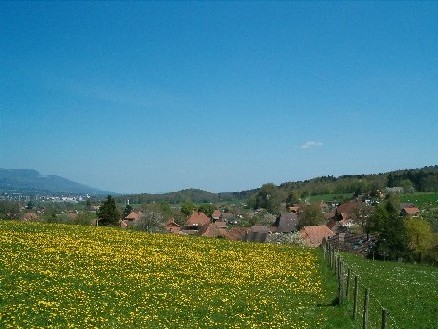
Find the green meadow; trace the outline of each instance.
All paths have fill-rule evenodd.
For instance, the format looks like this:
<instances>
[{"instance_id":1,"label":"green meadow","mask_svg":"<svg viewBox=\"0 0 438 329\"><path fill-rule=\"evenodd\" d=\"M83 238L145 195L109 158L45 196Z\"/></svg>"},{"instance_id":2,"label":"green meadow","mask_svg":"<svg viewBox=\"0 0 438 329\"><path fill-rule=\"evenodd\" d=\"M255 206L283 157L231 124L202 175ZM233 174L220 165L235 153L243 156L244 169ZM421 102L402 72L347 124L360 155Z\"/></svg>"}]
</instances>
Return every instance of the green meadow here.
<instances>
[{"instance_id":1,"label":"green meadow","mask_svg":"<svg viewBox=\"0 0 438 329\"><path fill-rule=\"evenodd\" d=\"M350 253L342 253L341 258L344 262L346 268L350 268L351 274L351 285L352 288L354 276L358 276L359 286L359 315L362 316L365 289L369 287L370 295L370 323L372 328L380 328L382 307L388 311L388 328L421 329L431 329L438 328L438 267L404 263L376 261L366 259ZM353 299L353 289L351 288L349 298L347 309L352 315Z\"/></svg>"}]
</instances>

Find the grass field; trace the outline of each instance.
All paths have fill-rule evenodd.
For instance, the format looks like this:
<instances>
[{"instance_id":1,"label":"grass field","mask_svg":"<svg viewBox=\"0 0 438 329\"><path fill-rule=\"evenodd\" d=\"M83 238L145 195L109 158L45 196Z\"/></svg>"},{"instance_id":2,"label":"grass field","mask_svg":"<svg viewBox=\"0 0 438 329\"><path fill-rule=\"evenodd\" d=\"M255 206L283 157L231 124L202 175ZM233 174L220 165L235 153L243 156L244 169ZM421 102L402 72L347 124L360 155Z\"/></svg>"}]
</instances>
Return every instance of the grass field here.
<instances>
[{"instance_id":1,"label":"grass field","mask_svg":"<svg viewBox=\"0 0 438 329\"><path fill-rule=\"evenodd\" d=\"M406 202L413 203L418 207L421 209L431 209L438 208L438 193L434 192L416 192L418 193L405 194L401 194L400 197L400 202Z\"/></svg>"},{"instance_id":2,"label":"grass field","mask_svg":"<svg viewBox=\"0 0 438 329\"><path fill-rule=\"evenodd\" d=\"M361 300L359 304L361 314L363 307L363 297L365 288L368 287L371 293L370 302L371 303L370 316L374 327L379 328L379 322L381 318L381 310L382 306L388 310L390 318L388 322L389 328L420 329L434 329L438 328L438 268L420 265L390 262L374 261L365 259L356 255L348 253L342 253L341 257L354 274L359 276Z\"/></svg>"},{"instance_id":3,"label":"grass field","mask_svg":"<svg viewBox=\"0 0 438 329\"><path fill-rule=\"evenodd\" d=\"M319 201L332 202L340 203L343 201L348 200L352 198L352 193L348 193L350 194L333 194L313 195L307 197L307 198L309 202L321 202Z\"/></svg>"},{"instance_id":4,"label":"grass field","mask_svg":"<svg viewBox=\"0 0 438 329\"><path fill-rule=\"evenodd\" d=\"M353 328L352 323L344 308L331 305L336 295L336 279L322 259L321 250L274 245L231 242L218 239L192 238L173 235L150 234L104 227L88 227L7 221L0 221L0 328L301 328Z\"/></svg>"}]
</instances>

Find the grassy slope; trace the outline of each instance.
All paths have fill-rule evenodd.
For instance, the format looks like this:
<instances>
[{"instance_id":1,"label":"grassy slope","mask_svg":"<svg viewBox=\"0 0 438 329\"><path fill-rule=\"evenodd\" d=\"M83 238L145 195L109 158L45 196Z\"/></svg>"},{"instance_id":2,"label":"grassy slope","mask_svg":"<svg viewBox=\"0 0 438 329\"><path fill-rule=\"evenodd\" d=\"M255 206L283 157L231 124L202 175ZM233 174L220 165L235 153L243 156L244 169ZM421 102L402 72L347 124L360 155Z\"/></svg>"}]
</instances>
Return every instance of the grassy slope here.
<instances>
[{"instance_id":1,"label":"grassy slope","mask_svg":"<svg viewBox=\"0 0 438 329\"><path fill-rule=\"evenodd\" d=\"M174 235L149 234L102 227L88 227L0 221L0 328L267 328L351 328L351 322L344 309L330 305L337 293L334 276L323 261L319 250L261 244L239 243L222 240L182 237Z\"/></svg>"},{"instance_id":2,"label":"grassy slope","mask_svg":"<svg viewBox=\"0 0 438 329\"><path fill-rule=\"evenodd\" d=\"M380 322L381 305L389 311L390 318L389 322L390 328L421 329L431 329L438 328L438 268L420 265L377 261L367 260L353 254L342 253L342 258L355 275L359 277L361 296L363 297L365 287L370 288L371 294L371 316L374 324L378 328L378 319ZM362 306L362 298L359 306Z\"/></svg>"}]
</instances>

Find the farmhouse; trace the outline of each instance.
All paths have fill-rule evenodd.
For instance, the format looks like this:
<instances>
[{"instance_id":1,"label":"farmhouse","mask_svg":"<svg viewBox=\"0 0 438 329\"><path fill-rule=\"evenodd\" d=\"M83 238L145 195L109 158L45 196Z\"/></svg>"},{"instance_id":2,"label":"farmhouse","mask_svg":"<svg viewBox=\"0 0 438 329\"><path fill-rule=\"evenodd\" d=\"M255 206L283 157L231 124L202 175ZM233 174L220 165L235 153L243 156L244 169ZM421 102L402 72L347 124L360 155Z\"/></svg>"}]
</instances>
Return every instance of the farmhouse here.
<instances>
[{"instance_id":1,"label":"farmhouse","mask_svg":"<svg viewBox=\"0 0 438 329\"><path fill-rule=\"evenodd\" d=\"M185 225L185 230L199 231L210 223L210 218L207 216L202 212L193 212L187 221Z\"/></svg>"},{"instance_id":2,"label":"farmhouse","mask_svg":"<svg viewBox=\"0 0 438 329\"><path fill-rule=\"evenodd\" d=\"M212 214L212 216L213 222L214 222L220 219L222 215L221 211L216 209Z\"/></svg>"},{"instance_id":3,"label":"farmhouse","mask_svg":"<svg viewBox=\"0 0 438 329\"><path fill-rule=\"evenodd\" d=\"M180 231L181 231L181 226L176 223L175 222L173 218L171 218L166 222L165 226L165 230L170 233L176 233Z\"/></svg>"},{"instance_id":4,"label":"farmhouse","mask_svg":"<svg viewBox=\"0 0 438 329\"><path fill-rule=\"evenodd\" d=\"M301 236L301 238L305 241L308 246L314 247L318 247L322 244L325 239L335 236L335 233L329 229L326 225L320 225L318 226L304 226L299 232Z\"/></svg>"},{"instance_id":5,"label":"farmhouse","mask_svg":"<svg viewBox=\"0 0 438 329\"><path fill-rule=\"evenodd\" d=\"M403 216L418 217L420 214L420 210L416 207L404 207L401 211L401 215Z\"/></svg>"},{"instance_id":6,"label":"farmhouse","mask_svg":"<svg viewBox=\"0 0 438 329\"><path fill-rule=\"evenodd\" d=\"M271 228L272 232L281 233L288 233L293 232L297 230L298 220L298 216L296 212L292 212L290 213L281 214L277 219Z\"/></svg>"}]
</instances>

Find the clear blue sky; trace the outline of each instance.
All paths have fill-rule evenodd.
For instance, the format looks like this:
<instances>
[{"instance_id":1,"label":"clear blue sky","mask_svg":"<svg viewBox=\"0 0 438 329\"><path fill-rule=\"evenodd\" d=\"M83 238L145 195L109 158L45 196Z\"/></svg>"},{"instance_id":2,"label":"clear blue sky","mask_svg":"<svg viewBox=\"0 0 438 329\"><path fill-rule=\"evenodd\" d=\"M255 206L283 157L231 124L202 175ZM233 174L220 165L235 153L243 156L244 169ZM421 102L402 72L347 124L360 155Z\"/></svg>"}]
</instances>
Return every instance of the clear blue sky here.
<instances>
[{"instance_id":1,"label":"clear blue sky","mask_svg":"<svg viewBox=\"0 0 438 329\"><path fill-rule=\"evenodd\" d=\"M277 184L327 175L374 173L438 164L438 2L202 2L2 2L0 6L0 168L33 168L44 174L55 174L95 187L117 192L167 192L193 187L215 192L247 190L269 182Z\"/></svg>"}]
</instances>

